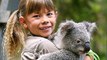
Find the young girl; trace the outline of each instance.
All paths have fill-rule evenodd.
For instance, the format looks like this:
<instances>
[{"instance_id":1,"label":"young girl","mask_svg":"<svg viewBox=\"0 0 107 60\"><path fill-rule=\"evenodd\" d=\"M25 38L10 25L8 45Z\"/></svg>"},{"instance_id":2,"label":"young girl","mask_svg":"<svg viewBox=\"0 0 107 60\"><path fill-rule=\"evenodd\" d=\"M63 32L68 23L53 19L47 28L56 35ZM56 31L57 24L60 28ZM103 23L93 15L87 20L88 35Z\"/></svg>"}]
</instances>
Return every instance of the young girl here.
<instances>
[{"instance_id":1,"label":"young girl","mask_svg":"<svg viewBox=\"0 0 107 60\"><path fill-rule=\"evenodd\" d=\"M47 39L48 36L51 35L54 29L57 17L57 12L52 1L53 0L20 0L19 6L18 10L14 11L10 17L8 21L6 26L6 30L4 36L4 48L6 52L7 60L21 60L19 59L26 60L36 60L39 56L39 55L47 53L53 52L57 50L58 50L54 44ZM85 60L92 60L93 58L93 57L91 58L90 56L86 56Z\"/></svg>"}]
</instances>

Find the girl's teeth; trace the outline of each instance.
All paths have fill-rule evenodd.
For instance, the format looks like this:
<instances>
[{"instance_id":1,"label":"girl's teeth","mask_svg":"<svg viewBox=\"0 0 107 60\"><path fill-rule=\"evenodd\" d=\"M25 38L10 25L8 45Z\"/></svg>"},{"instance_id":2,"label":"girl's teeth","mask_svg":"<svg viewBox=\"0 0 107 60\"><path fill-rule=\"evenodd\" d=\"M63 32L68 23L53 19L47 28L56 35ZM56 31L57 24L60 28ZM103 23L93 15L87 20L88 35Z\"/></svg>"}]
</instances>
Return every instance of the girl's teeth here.
<instances>
[{"instance_id":1,"label":"girl's teeth","mask_svg":"<svg viewBox=\"0 0 107 60\"><path fill-rule=\"evenodd\" d=\"M47 29L48 28L43 28L43 30Z\"/></svg>"},{"instance_id":2,"label":"girl's teeth","mask_svg":"<svg viewBox=\"0 0 107 60\"><path fill-rule=\"evenodd\" d=\"M43 28L40 29L45 30L49 28L47 27Z\"/></svg>"}]
</instances>

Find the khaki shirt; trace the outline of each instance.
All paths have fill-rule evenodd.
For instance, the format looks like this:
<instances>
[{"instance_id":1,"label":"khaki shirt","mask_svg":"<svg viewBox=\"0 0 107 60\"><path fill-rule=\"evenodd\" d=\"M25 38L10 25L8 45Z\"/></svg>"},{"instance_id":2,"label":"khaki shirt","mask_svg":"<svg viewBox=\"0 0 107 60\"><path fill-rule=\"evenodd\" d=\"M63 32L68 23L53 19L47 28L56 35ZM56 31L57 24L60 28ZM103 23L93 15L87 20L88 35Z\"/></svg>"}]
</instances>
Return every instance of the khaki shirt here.
<instances>
[{"instance_id":1,"label":"khaki shirt","mask_svg":"<svg viewBox=\"0 0 107 60\"><path fill-rule=\"evenodd\" d=\"M30 36L29 36L26 41L25 44L25 46L23 50L22 49L21 59L24 60L36 60L39 56L39 55L48 53L53 52L57 50L58 50L54 44L50 41L47 39L42 37Z\"/></svg>"}]
</instances>

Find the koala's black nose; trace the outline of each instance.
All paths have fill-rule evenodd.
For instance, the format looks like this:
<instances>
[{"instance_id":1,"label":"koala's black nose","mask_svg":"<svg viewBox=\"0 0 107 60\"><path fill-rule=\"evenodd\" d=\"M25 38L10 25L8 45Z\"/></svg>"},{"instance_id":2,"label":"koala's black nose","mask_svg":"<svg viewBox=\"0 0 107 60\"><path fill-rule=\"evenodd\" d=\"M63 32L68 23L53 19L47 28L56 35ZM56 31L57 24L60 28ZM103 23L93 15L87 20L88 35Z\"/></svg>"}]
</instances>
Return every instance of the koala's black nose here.
<instances>
[{"instance_id":1,"label":"koala's black nose","mask_svg":"<svg viewBox=\"0 0 107 60\"><path fill-rule=\"evenodd\" d=\"M90 43L88 42L85 43L85 48L84 52L88 52L90 49Z\"/></svg>"}]
</instances>

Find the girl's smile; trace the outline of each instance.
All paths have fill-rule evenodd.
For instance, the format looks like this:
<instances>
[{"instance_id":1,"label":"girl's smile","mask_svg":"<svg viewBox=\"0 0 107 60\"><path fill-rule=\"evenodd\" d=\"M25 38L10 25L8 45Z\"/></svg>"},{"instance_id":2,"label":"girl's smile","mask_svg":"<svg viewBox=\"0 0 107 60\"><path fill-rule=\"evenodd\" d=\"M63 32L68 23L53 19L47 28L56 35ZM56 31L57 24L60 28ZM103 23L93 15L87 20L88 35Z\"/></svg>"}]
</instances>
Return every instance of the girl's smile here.
<instances>
[{"instance_id":1,"label":"girl's smile","mask_svg":"<svg viewBox=\"0 0 107 60\"><path fill-rule=\"evenodd\" d=\"M40 27L40 30L45 30L43 31L51 29L53 27L49 26L43 26L45 27Z\"/></svg>"}]
</instances>

